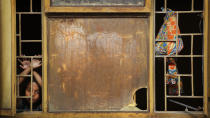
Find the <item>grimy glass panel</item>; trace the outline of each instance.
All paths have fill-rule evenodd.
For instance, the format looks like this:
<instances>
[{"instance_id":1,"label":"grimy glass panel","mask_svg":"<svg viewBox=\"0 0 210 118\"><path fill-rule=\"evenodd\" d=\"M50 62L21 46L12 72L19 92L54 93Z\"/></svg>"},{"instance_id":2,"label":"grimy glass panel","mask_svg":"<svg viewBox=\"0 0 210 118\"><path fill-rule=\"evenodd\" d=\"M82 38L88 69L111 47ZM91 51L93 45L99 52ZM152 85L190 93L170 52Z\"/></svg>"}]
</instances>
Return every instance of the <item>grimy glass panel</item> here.
<instances>
[{"instance_id":1,"label":"grimy glass panel","mask_svg":"<svg viewBox=\"0 0 210 118\"><path fill-rule=\"evenodd\" d=\"M145 0L51 0L51 6L137 6L144 7L145 5Z\"/></svg>"},{"instance_id":2,"label":"grimy glass panel","mask_svg":"<svg viewBox=\"0 0 210 118\"><path fill-rule=\"evenodd\" d=\"M67 111L118 111L122 110L127 111L140 111L140 109L136 107L135 92L142 88L147 88L148 84L148 40L148 18L50 18L48 24L48 60L48 92L49 112Z\"/></svg>"}]
</instances>

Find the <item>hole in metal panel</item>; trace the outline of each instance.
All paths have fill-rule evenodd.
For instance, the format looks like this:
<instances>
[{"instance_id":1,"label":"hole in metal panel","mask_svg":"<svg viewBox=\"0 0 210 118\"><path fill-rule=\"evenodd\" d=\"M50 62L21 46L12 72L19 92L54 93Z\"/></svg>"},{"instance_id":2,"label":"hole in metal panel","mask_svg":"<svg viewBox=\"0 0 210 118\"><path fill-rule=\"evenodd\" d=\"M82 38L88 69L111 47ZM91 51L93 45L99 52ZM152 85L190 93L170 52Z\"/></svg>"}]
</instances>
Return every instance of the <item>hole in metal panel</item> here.
<instances>
[{"instance_id":1,"label":"hole in metal panel","mask_svg":"<svg viewBox=\"0 0 210 118\"><path fill-rule=\"evenodd\" d=\"M147 110L147 88L140 88L142 89L138 89L135 94L136 96L136 102L137 106L135 106L142 110Z\"/></svg>"}]
</instances>

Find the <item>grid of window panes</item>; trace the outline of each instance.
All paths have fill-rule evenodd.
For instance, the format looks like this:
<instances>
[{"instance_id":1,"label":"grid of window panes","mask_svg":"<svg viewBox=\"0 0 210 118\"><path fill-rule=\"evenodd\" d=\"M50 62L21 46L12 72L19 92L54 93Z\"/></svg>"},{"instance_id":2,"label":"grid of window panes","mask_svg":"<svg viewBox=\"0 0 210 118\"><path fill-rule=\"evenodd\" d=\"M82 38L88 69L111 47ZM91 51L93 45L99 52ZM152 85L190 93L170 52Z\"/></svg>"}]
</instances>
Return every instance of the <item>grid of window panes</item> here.
<instances>
[{"instance_id":1,"label":"grid of window panes","mask_svg":"<svg viewBox=\"0 0 210 118\"><path fill-rule=\"evenodd\" d=\"M155 0L155 39L161 27L164 22L164 18L166 14L166 9L171 9L175 11L177 23L178 27L179 25L180 32L179 36L182 38L184 46L180 53L176 50L176 54L172 55L161 55L155 54L155 102L156 106L155 107L156 111L194 111L198 112L203 111L203 103L204 105L203 98L203 12L204 0ZM176 64L177 72L178 73L174 75L178 78L176 89L178 90L177 94L171 94L169 89L171 89L167 83L169 74L168 73L168 68L170 58L174 60ZM176 46L178 47L177 41L175 41ZM154 42L157 43L157 41Z\"/></svg>"},{"instance_id":2,"label":"grid of window panes","mask_svg":"<svg viewBox=\"0 0 210 118\"><path fill-rule=\"evenodd\" d=\"M41 66L42 60L42 22L41 24L42 19L41 4L41 0L16 0L16 65L16 71L17 69L16 78L16 108L17 112L28 111L41 111L42 109L42 89L41 85L42 81L41 79L42 75L42 64Z\"/></svg>"}]
</instances>

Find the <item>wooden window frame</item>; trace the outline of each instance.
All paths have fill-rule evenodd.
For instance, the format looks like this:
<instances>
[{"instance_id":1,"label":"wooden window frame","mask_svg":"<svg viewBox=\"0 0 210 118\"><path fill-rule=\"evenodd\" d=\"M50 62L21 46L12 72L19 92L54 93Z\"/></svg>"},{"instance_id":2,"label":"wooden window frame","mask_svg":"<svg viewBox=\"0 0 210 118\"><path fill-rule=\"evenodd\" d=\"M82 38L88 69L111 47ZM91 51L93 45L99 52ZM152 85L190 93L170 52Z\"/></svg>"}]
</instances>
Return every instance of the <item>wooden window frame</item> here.
<instances>
[{"instance_id":1,"label":"wooden window frame","mask_svg":"<svg viewBox=\"0 0 210 118\"><path fill-rule=\"evenodd\" d=\"M204 1L203 10L194 10L194 0L192 0L191 6L191 10L187 11L182 10L178 11L174 11L176 14L177 24L179 24L179 14L182 13L200 13L204 15L203 20L203 32L201 33L181 33L180 36L190 36L191 40L192 43L194 39L193 37L196 36L203 36L203 54L201 55L194 55L193 52L193 46L191 43L191 53L188 55L179 55L176 49L176 54L172 55L155 55L155 57L160 58L158 57L164 58L164 99L165 101L164 110L156 110L155 108L155 112L166 113L176 113L181 111L171 111L167 110L167 99L172 98L179 98L177 99L184 98L198 98L203 99L203 111L191 111L195 113L207 113L208 95L208 90L207 85L208 81L207 76L207 56L209 49L207 48L208 42L208 19L208 12L209 6L206 4L208 4L208 0L202 0ZM178 58L180 57L186 57L190 58L191 62L191 74L179 74L175 75L178 77L178 86L179 92L177 96L169 95L167 95L166 78L168 76L166 68L167 58ZM193 59L194 57L198 57L203 58L203 65L202 63L203 69L203 96L198 96L194 95L194 89L193 82L194 78L193 73ZM191 77L192 93L192 95L186 96L181 95L180 90L181 87L180 86L181 76ZM164 7L163 11L154 11L154 15L157 14L161 14L166 13L168 4L168 0L163 0L164 2ZM154 32L154 39L156 38ZM155 92L155 87L154 90ZM156 1L158 0L154 0Z\"/></svg>"},{"instance_id":2,"label":"wooden window frame","mask_svg":"<svg viewBox=\"0 0 210 118\"><path fill-rule=\"evenodd\" d=\"M153 48L154 40L153 32L154 22L154 13L153 0L146 0L145 8L137 8L121 7L117 8L113 7L75 7L50 7L50 1L46 0L42 1L44 4L44 10L42 10L42 30L43 36L42 34L43 41L42 45L43 63L43 91L42 112L32 112L16 113L16 55L16 46L15 42L16 38L16 23L15 19L16 15L15 8L15 0L11 0L12 4L11 9L12 7L12 45L12 84L12 110L6 111L0 110L0 115L6 114L7 115L12 115L18 117L81 117L85 118L92 117L99 117L103 118L112 117L110 118L117 117L121 117L125 118L132 117L172 117L176 114L172 113L165 113L163 112L159 113L154 110L155 106L154 99L155 101L154 86L154 46ZM149 13L149 18L150 22L149 33L149 75L148 81L149 85L148 87L149 99L148 97L149 105L149 111L145 113L140 112L136 113L128 112L129 113L123 112L105 112L94 113L90 112L86 113L82 112L76 113L48 113L47 90L47 34L47 13L68 13ZM208 34L208 0L204 0L204 110L202 114L192 114L198 116L206 116L208 113L207 105L208 101L208 97L207 95L208 91L207 82L208 84L207 72L207 68L208 40L207 42ZM190 118L190 115L182 112L175 112L178 113L175 117L186 117Z\"/></svg>"},{"instance_id":3,"label":"wooden window frame","mask_svg":"<svg viewBox=\"0 0 210 118\"><path fill-rule=\"evenodd\" d=\"M150 13L152 11L151 6L152 6L151 2L153 2L150 0L145 0L145 5L144 7L140 7L136 6L135 7L131 6L127 7L123 6L117 6L119 7L113 6L108 6L110 7L102 6L72 6L66 7L68 6L63 7L53 6L50 5L51 0L43 0L45 1L44 8L45 6L45 10L43 11L51 13L52 12L61 13L63 12L68 13L72 12L70 13L117 13L115 12L120 13L137 13L141 12Z\"/></svg>"}]
</instances>

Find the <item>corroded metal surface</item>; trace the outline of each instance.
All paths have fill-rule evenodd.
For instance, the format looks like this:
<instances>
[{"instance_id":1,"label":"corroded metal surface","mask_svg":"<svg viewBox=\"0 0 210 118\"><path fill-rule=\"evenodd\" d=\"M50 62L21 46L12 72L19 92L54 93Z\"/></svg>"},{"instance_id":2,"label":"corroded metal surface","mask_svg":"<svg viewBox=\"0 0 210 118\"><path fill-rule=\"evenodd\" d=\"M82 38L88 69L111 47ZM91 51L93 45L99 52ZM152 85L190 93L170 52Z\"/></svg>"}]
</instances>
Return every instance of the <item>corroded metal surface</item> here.
<instances>
[{"instance_id":1,"label":"corroded metal surface","mask_svg":"<svg viewBox=\"0 0 210 118\"><path fill-rule=\"evenodd\" d=\"M54 6L139 6L143 7L145 4L145 0L51 0L51 5Z\"/></svg>"},{"instance_id":2,"label":"corroded metal surface","mask_svg":"<svg viewBox=\"0 0 210 118\"><path fill-rule=\"evenodd\" d=\"M149 27L147 18L50 18L48 24L48 94L49 110L50 112L61 111L119 111L128 106L131 105L135 106L135 102L133 98L136 90L143 87L147 88L148 74L148 29Z\"/></svg>"}]
</instances>

